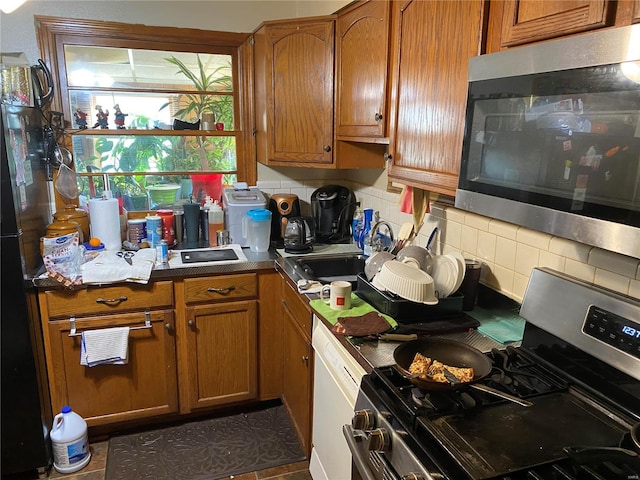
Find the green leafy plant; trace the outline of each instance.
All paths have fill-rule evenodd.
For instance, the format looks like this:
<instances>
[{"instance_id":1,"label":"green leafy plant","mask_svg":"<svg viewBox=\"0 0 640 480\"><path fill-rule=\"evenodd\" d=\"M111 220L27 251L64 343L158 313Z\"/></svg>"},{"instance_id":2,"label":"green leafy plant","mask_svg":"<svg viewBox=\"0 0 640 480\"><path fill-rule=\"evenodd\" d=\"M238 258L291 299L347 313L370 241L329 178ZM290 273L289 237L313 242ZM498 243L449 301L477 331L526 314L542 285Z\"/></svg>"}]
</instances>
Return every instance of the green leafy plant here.
<instances>
[{"instance_id":1,"label":"green leafy plant","mask_svg":"<svg viewBox=\"0 0 640 480\"><path fill-rule=\"evenodd\" d=\"M213 113L218 121L233 120L232 99L228 96L217 96L199 93L185 94L184 106L175 112L176 116L184 120L200 119L203 113ZM196 55L198 66L198 72L194 73L180 60L174 56L164 59L168 62L178 67L177 73L183 75L189 79L197 92L211 92L232 91L232 77L228 75L218 75L223 70L230 67L223 65L208 73L199 55ZM171 103L168 102L161 106L160 110L165 108ZM231 106L231 115L229 118L229 106Z\"/></svg>"}]
</instances>

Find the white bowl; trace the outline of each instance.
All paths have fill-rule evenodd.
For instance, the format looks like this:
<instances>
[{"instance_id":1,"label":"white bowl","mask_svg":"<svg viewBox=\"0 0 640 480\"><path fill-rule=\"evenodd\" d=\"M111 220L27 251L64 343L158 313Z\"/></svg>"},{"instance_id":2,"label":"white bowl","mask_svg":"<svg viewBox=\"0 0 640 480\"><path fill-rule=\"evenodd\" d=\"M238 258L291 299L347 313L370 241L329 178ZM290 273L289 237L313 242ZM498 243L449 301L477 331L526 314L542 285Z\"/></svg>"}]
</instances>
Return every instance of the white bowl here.
<instances>
[{"instance_id":1,"label":"white bowl","mask_svg":"<svg viewBox=\"0 0 640 480\"><path fill-rule=\"evenodd\" d=\"M384 263L379 273L375 277L376 283L380 285L385 289L405 299L415 302L430 305L434 305L438 303L438 299L435 295L435 291L433 278L424 271L411 264L406 264L396 260L391 260Z\"/></svg>"}]
</instances>

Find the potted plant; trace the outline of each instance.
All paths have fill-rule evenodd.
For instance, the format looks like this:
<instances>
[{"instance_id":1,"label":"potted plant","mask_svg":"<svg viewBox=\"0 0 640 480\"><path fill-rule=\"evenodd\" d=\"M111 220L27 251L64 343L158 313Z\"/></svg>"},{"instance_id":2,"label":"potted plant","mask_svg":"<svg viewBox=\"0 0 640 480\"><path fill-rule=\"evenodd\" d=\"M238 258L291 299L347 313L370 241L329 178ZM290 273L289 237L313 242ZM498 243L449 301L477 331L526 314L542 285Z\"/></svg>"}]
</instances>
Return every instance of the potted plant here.
<instances>
[{"instance_id":1,"label":"potted plant","mask_svg":"<svg viewBox=\"0 0 640 480\"><path fill-rule=\"evenodd\" d=\"M213 113L217 121L222 121L228 107L231 103L231 99L224 96L219 97L200 93L186 94L183 100L184 106L175 112L176 116L186 121L202 120L202 113ZM183 75L191 81L196 91L201 92L211 92L228 90L232 80L229 75L221 76L217 74L228 66L221 66L217 68L211 73L207 74L205 67L199 55L196 55L198 66L198 72L194 73L180 60L174 56L164 59L168 62L178 67L178 73ZM169 104L169 102L161 106L160 110L166 108Z\"/></svg>"}]
</instances>

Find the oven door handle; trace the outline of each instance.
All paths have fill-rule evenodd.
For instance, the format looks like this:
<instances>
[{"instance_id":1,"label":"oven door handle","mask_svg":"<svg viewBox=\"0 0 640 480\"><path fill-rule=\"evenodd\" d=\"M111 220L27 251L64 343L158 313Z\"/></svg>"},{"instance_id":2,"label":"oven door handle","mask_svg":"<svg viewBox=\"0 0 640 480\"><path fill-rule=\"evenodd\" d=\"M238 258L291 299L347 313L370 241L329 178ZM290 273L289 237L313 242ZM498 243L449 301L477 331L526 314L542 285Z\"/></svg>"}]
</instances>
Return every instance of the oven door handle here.
<instances>
[{"instance_id":1,"label":"oven door handle","mask_svg":"<svg viewBox=\"0 0 640 480\"><path fill-rule=\"evenodd\" d=\"M362 458L360 450L358 447L356 438L366 439L364 432L355 430L351 425L345 424L342 428L344 437L345 437L348 447L352 455L352 459L362 478L362 480L377 480L377 479L367 466L366 459Z\"/></svg>"}]
</instances>

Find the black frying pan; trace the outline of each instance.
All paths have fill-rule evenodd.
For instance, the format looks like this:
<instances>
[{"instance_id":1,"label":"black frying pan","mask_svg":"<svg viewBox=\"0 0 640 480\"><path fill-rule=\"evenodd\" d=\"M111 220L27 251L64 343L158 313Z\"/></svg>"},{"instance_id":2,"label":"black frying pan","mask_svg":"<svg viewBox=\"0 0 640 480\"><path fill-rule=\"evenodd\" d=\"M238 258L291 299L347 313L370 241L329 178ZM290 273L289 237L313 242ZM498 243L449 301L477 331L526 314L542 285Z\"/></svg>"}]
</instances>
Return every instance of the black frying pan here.
<instances>
[{"instance_id":1,"label":"black frying pan","mask_svg":"<svg viewBox=\"0 0 640 480\"><path fill-rule=\"evenodd\" d=\"M417 352L425 356L441 362L448 366L469 368L474 368L474 379L471 383L477 382L487 376L492 370L492 361L480 351L466 344L452 340L439 338L422 338L404 343L394 350L394 359L397 366L403 375L410 375L409 368ZM410 378L413 384L427 391L444 391L465 388L469 383L442 383L418 377Z\"/></svg>"},{"instance_id":2,"label":"black frying pan","mask_svg":"<svg viewBox=\"0 0 640 480\"><path fill-rule=\"evenodd\" d=\"M527 407L532 406L531 402L521 399L484 385L474 385L485 377L492 371L492 361L480 351L466 344L453 340L438 338L421 338L404 343L394 350L394 359L397 368L402 375L406 377L416 386L426 391L450 391L469 387L492 394ZM439 361L453 367L474 368L474 379L470 382L444 383L418 377L410 377L409 367L413 361L416 353L420 353L425 356Z\"/></svg>"}]
</instances>

